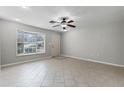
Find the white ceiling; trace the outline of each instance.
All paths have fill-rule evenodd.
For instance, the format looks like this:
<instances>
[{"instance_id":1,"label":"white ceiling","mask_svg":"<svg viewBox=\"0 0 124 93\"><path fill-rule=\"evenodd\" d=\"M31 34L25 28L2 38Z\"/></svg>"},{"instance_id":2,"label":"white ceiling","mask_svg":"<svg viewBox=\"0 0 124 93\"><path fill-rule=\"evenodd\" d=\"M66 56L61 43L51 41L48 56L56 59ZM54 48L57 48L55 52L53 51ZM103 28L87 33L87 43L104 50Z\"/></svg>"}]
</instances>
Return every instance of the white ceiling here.
<instances>
[{"instance_id":1,"label":"white ceiling","mask_svg":"<svg viewBox=\"0 0 124 93\"><path fill-rule=\"evenodd\" d=\"M124 20L124 7L118 7L96 6L69 6L71 7L65 6L34 6L30 6L22 8L21 6L1 6L0 9L0 17L6 19L10 20L14 20L22 23L39 27L48 29L57 30L61 30L61 28L59 27L54 28L53 29L52 24L49 23L50 20L55 19L62 16L69 16L71 20L72 19L76 21L75 22L74 24L78 27L69 29L71 30L76 29L80 29L86 25L100 24L101 23L108 22L112 22L117 21Z\"/></svg>"}]
</instances>

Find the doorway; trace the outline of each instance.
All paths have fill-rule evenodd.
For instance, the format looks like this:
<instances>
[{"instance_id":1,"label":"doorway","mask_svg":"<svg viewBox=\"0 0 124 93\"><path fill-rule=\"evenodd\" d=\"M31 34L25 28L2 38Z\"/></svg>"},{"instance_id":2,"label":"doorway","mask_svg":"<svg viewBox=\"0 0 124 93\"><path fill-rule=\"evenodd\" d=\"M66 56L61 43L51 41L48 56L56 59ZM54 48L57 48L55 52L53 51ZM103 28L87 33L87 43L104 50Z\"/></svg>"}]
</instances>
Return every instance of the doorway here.
<instances>
[{"instance_id":1,"label":"doorway","mask_svg":"<svg viewBox=\"0 0 124 93\"><path fill-rule=\"evenodd\" d=\"M59 33L52 35L52 46L51 44L52 52L51 50L52 54L51 52L52 57L55 57L60 55L60 35L58 35Z\"/></svg>"}]
</instances>

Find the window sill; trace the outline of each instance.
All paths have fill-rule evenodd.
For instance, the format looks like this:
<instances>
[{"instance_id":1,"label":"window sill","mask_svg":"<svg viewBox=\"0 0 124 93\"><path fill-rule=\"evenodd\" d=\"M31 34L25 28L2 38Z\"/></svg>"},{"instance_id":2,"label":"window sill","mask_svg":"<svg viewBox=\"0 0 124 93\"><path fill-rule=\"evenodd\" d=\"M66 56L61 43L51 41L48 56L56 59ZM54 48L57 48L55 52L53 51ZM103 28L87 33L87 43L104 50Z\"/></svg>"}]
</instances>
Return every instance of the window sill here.
<instances>
[{"instance_id":1,"label":"window sill","mask_svg":"<svg viewBox=\"0 0 124 93\"><path fill-rule=\"evenodd\" d=\"M45 52L39 52L41 53L36 53L24 54L16 54L16 56L25 56L36 55L45 54Z\"/></svg>"}]
</instances>

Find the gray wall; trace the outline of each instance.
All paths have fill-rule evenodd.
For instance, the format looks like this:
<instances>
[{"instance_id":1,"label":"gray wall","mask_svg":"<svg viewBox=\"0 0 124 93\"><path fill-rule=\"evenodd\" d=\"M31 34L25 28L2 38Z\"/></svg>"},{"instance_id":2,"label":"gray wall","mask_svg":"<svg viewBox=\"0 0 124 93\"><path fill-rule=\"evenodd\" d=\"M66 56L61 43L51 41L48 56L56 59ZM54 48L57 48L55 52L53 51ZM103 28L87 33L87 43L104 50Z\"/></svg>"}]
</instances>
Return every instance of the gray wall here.
<instances>
[{"instance_id":1,"label":"gray wall","mask_svg":"<svg viewBox=\"0 0 124 93\"><path fill-rule=\"evenodd\" d=\"M112 22L88 25L83 27L79 29L78 30L78 25L75 29L75 31L71 31L63 33L61 33L61 54L64 55L72 56L77 57L88 59L105 62L121 65L124 65L124 22L119 21L117 22Z\"/></svg>"},{"instance_id":2,"label":"gray wall","mask_svg":"<svg viewBox=\"0 0 124 93\"><path fill-rule=\"evenodd\" d=\"M30 26L17 23L9 21L1 20L0 21L0 28L2 29L1 31L2 35L1 39L2 37L2 53L1 51L2 55L2 65L13 63L17 62L21 62L23 61L35 59L44 57L51 56L51 46L48 44L51 42L52 38L52 36L56 35L54 36L59 35L59 36L61 35L57 32L49 30L45 30L40 28ZM17 29L20 29L28 31L32 31L36 32L40 31L46 34L46 53L44 54L31 55L25 56L16 56L16 33Z\"/></svg>"},{"instance_id":3,"label":"gray wall","mask_svg":"<svg viewBox=\"0 0 124 93\"><path fill-rule=\"evenodd\" d=\"M1 36L2 30L0 27L0 71L1 69L1 59L2 61L1 56L1 50L2 44L1 46L1 41L2 37L1 39L2 34ZM1 25L1 24L0 23L0 25Z\"/></svg>"}]
</instances>

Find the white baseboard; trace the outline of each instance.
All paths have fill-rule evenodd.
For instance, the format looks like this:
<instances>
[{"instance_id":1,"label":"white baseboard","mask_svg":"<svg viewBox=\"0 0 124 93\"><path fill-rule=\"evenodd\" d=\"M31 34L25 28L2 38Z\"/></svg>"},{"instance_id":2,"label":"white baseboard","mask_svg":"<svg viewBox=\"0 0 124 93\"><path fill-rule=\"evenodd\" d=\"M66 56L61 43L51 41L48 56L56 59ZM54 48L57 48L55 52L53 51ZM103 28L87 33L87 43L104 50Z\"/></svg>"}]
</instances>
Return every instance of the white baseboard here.
<instances>
[{"instance_id":1,"label":"white baseboard","mask_svg":"<svg viewBox=\"0 0 124 93\"><path fill-rule=\"evenodd\" d=\"M124 65L120 65L107 62L100 61L89 59L78 57L72 56L61 54L61 56L72 58L81 60L86 61L94 62L95 63L99 63L103 64L108 65L119 67L124 67Z\"/></svg>"},{"instance_id":2,"label":"white baseboard","mask_svg":"<svg viewBox=\"0 0 124 93\"><path fill-rule=\"evenodd\" d=\"M2 67L6 67L16 65L25 63L30 62L41 60L46 59L52 58L52 56L47 56L49 57L38 58L30 60L23 61L19 62L13 63L2 65L0 66Z\"/></svg>"}]
</instances>

